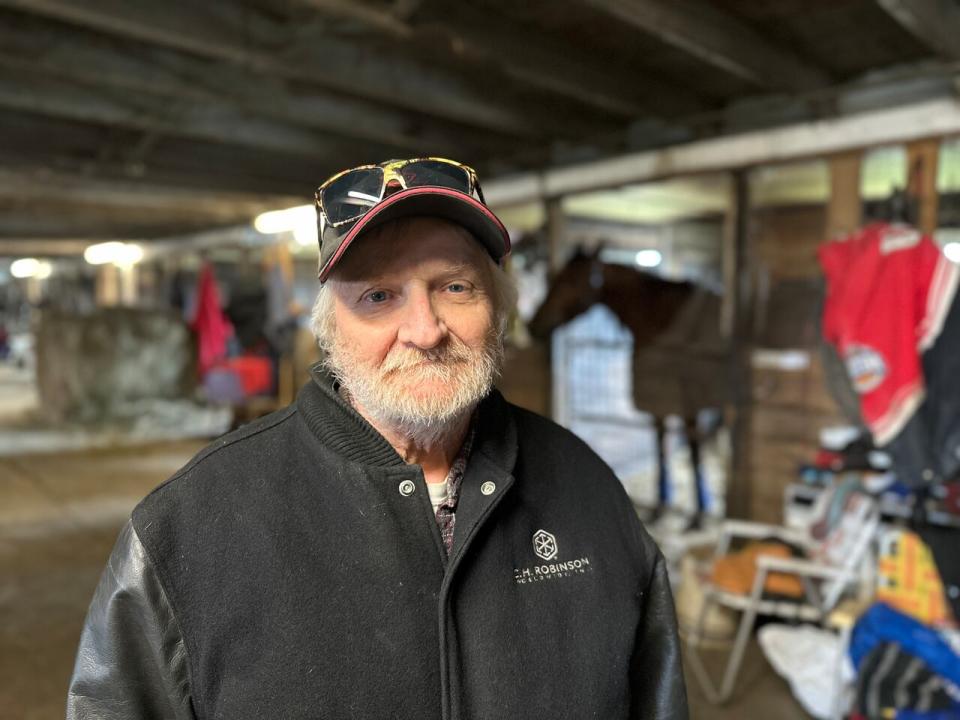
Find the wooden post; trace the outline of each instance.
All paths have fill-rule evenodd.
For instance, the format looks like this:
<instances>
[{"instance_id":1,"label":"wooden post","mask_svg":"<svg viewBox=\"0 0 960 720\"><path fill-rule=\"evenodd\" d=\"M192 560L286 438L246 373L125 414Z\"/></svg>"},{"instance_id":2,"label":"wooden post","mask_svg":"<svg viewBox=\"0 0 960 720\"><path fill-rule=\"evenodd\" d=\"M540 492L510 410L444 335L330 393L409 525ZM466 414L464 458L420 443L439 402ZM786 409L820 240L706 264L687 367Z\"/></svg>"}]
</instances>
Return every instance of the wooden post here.
<instances>
[{"instance_id":1,"label":"wooden post","mask_svg":"<svg viewBox=\"0 0 960 720\"><path fill-rule=\"evenodd\" d=\"M135 264L116 266L116 271L118 276L119 292L119 300L121 305L128 307L134 306L138 303L139 297L139 267Z\"/></svg>"},{"instance_id":2,"label":"wooden post","mask_svg":"<svg viewBox=\"0 0 960 720\"><path fill-rule=\"evenodd\" d=\"M938 227L938 195L936 185L940 145L939 137L912 142L907 145L908 178L908 194L916 200L918 208L916 224L923 233L932 234Z\"/></svg>"},{"instance_id":3,"label":"wooden post","mask_svg":"<svg viewBox=\"0 0 960 720\"><path fill-rule=\"evenodd\" d=\"M294 361L296 344L295 340L285 353L278 358L277 375L277 406L282 407L288 405L294 400L296 392L300 385L306 378L297 376L297 367ZM262 262L262 271L267 281L272 281L271 276L274 268L278 268L287 286L292 288L294 279L294 268L293 261L288 242L279 242L263 249ZM295 308L291 307L287 309L293 314Z\"/></svg>"},{"instance_id":4,"label":"wooden post","mask_svg":"<svg viewBox=\"0 0 960 720\"><path fill-rule=\"evenodd\" d=\"M730 381L732 389L732 407L731 436L732 454L726 492L726 515L733 518L748 518L750 514L752 490L750 468L751 446L751 385L750 362L752 351L750 299L749 230L750 211L748 174L746 170L733 171L733 198L725 226L723 254L724 288L731 344L730 365Z\"/></svg>"},{"instance_id":5,"label":"wooden post","mask_svg":"<svg viewBox=\"0 0 960 720\"><path fill-rule=\"evenodd\" d=\"M549 276L552 278L562 267L563 255L562 251L565 244L566 230L566 219L562 205L562 198L553 198L546 201L546 238Z\"/></svg>"},{"instance_id":6,"label":"wooden post","mask_svg":"<svg viewBox=\"0 0 960 720\"><path fill-rule=\"evenodd\" d=\"M97 306L102 307L109 307L118 305L121 299L120 274L118 269L113 263L105 263L96 267L96 274L95 293Z\"/></svg>"},{"instance_id":7,"label":"wooden post","mask_svg":"<svg viewBox=\"0 0 960 720\"><path fill-rule=\"evenodd\" d=\"M833 155L829 159L829 167L831 187L827 210L825 237L829 239L847 235L860 227L862 220L862 203L860 195L860 174L862 151L858 150Z\"/></svg>"}]
</instances>

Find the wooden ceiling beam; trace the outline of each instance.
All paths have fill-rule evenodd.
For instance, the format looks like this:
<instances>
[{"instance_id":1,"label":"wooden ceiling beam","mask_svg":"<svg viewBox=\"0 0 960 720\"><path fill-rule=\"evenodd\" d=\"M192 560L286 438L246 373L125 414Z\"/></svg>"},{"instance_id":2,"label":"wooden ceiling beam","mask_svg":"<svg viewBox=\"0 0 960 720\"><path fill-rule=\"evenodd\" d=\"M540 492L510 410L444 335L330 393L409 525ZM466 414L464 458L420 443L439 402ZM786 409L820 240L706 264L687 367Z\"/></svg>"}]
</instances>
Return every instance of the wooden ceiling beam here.
<instances>
[{"instance_id":1,"label":"wooden ceiling beam","mask_svg":"<svg viewBox=\"0 0 960 720\"><path fill-rule=\"evenodd\" d=\"M494 208L675 177L727 171L761 165L784 163L850 150L960 134L960 104L955 98L945 97L906 105L825 120L821 119L768 129L676 145L664 148L534 172L516 174L486 183L484 189L486 200Z\"/></svg>"},{"instance_id":2,"label":"wooden ceiling beam","mask_svg":"<svg viewBox=\"0 0 960 720\"><path fill-rule=\"evenodd\" d=\"M124 183L146 183L148 187L169 187L197 193L218 192L270 196L297 197L299 204L310 201L315 186L333 172L344 166L335 160L318 170L312 170L310 164L289 162L284 165L267 167L249 162L245 154L234 151L234 162L199 161L189 164L160 157L138 167L121 158L94 158L82 159L61 154L44 154L39 150L30 149L30 159L0 151L0 163L15 172L40 173L52 172L76 177L76 182L81 183L96 181Z\"/></svg>"},{"instance_id":3,"label":"wooden ceiling beam","mask_svg":"<svg viewBox=\"0 0 960 720\"><path fill-rule=\"evenodd\" d=\"M89 238L91 243L106 239L121 239L142 240L165 237L173 234L208 229L219 226L249 225L251 218L245 215L213 217L201 214L176 215L168 212L146 209L118 211L114 209L107 211L85 206L71 209L69 217L58 215L56 206L51 203L29 203L18 207L10 207L0 200L0 239L6 237L27 239L32 237L53 239L58 237L75 238L79 236Z\"/></svg>"},{"instance_id":4,"label":"wooden ceiling beam","mask_svg":"<svg viewBox=\"0 0 960 720\"><path fill-rule=\"evenodd\" d=\"M341 138L390 146L415 154L426 152L454 154L464 148L492 143L489 134L431 121L415 122L408 113L345 97L333 98L321 92L291 93L282 81L274 77L251 74L231 66L156 48L147 48L148 52L133 53L114 43L99 41L85 33L59 34L26 22L23 27L0 26L0 67L37 72L87 85L106 87L166 98L220 105L240 113L320 131Z\"/></svg>"},{"instance_id":5,"label":"wooden ceiling beam","mask_svg":"<svg viewBox=\"0 0 960 720\"><path fill-rule=\"evenodd\" d=\"M233 216L246 214L251 216L269 209L300 204L304 199L298 196L241 192L228 192L213 189L201 191L146 181L119 181L49 170L0 168L0 202L21 202L48 201L52 204L82 205L121 209L150 209L169 212L217 215L225 214Z\"/></svg>"},{"instance_id":6,"label":"wooden ceiling beam","mask_svg":"<svg viewBox=\"0 0 960 720\"><path fill-rule=\"evenodd\" d=\"M202 104L191 101L171 102L167 99L141 94L111 92L22 70L16 72L0 67L0 107L72 120L128 129L158 133L164 136L189 138L242 147L260 148L296 155L343 155L343 150L335 139L320 132L263 119L216 104ZM371 151L378 154L389 153L387 145L371 145Z\"/></svg>"},{"instance_id":7,"label":"wooden ceiling beam","mask_svg":"<svg viewBox=\"0 0 960 720\"><path fill-rule=\"evenodd\" d=\"M827 86L831 78L821 70L784 49L775 46L735 18L716 9L710 3L687 0L582 0L587 4L639 29L646 33L711 65L762 88L781 91L805 91Z\"/></svg>"},{"instance_id":8,"label":"wooden ceiling beam","mask_svg":"<svg viewBox=\"0 0 960 720\"><path fill-rule=\"evenodd\" d=\"M960 44L957 39L960 35L960 10L952 0L877 0L878 5L916 38L939 56L951 60L960 60Z\"/></svg>"},{"instance_id":9,"label":"wooden ceiling beam","mask_svg":"<svg viewBox=\"0 0 960 720\"><path fill-rule=\"evenodd\" d=\"M38 15L101 32L240 66L249 74L265 73L314 84L345 95L518 137L534 137L540 134L530 115L517 108L505 107L474 91L459 78L441 68L415 64L403 58L380 58L373 49L358 47L333 36L294 45L291 31L241 7L221 7L199 2L188 13L174 6L142 0L0 0L0 6Z\"/></svg>"},{"instance_id":10,"label":"wooden ceiling beam","mask_svg":"<svg viewBox=\"0 0 960 720\"><path fill-rule=\"evenodd\" d=\"M0 257L6 256L11 258L24 257L75 257L81 255L88 245L98 242L100 238L93 239L70 237L39 238L35 237L26 238L22 237L0 237Z\"/></svg>"},{"instance_id":11,"label":"wooden ceiling beam","mask_svg":"<svg viewBox=\"0 0 960 720\"><path fill-rule=\"evenodd\" d=\"M355 0L300 0L303 4L329 16L355 21L402 42L444 42L451 54L488 67L493 67L512 79L611 114L628 118L646 116L663 117L665 112L690 113L703 109L703 104L695 95L651 77L638 78L633 88L625 85L610 68L570 55L561 45L535 35L514 30L504 25L492 27L484 21L483 13L471 9L469 4L462 4L450 13L456 20L426 20L416 26L388 11L376 9Z\"/></svg>"}]
</instances>

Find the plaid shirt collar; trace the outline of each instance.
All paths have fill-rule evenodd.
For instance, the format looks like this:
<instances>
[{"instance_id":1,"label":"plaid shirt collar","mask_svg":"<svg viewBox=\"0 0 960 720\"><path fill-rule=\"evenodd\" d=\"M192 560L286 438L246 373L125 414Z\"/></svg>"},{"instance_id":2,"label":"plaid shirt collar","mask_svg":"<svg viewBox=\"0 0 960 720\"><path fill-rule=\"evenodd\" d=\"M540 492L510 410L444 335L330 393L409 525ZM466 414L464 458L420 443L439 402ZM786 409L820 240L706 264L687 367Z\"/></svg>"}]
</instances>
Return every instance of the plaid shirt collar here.
<instances>
[{"instance_id":1,"label":"plaid shirt collar","mask_svg":"<svg viewBox=\"0 0 960 720\"><path fill-rule=\"evenodd\" d=\"M445 479L448 486L447 498L438 506L438 515L442 510L455 511L462 481L472 448L476 432L476 411L470 423L466 437Z\"/></svg>"}]
</instances>

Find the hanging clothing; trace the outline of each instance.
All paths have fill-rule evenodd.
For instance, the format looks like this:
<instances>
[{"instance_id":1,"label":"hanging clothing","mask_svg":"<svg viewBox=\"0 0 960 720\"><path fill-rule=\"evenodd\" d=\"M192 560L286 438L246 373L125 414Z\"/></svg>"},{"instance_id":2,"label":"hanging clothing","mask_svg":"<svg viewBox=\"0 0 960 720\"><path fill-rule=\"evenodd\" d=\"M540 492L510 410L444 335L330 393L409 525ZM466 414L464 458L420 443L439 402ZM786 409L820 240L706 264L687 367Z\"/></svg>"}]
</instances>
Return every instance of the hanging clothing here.
<instances>
[{"instance_id":1,"label":"hanging clothing","mask_svg":"<svg viewBox=\"0 0 960 720\"><path fill-rule=\"evenodd\" d=\"M292 288L281 264L275 263L267 269L265 292L265 309L263 327L263 332L276 352L280 354L286 354L292 351L293 342L297 327L297 317L291 312L292 300Z\"/></svg>"},{"instance_id":2,"label":"hanging clothing","mask_svg":"<svg viewBox=\"0 0 960 720\"><path fill-rule=\"evenodd\" d=\"M928 471L928 482L939 482L957 479L960 474L960 371L960 292L954 298L944 321L942 330L935 342L923 355L923 370L927 388L926 397L921 407L916 427L908 426L892 446L892 451L902 456L909 447L925 443L930 449L930 460L920 471ZM908 445L900 450L901 443Z\"/></svg>"},{"instance_id":3,"label":"hanging clothing","mask_svg":"<svg viewBox=\"0 0 960 720\"><path fill-rule=\"evenodd\" d=\"M823 320L824 338L836 346L845 363L850 378L859 395L862 417L878 446L890 446L897 472L911 486L941 478L940 447L934 444L941 434L927 427L932 417L939 414L941 398L935 398L937 411L925 410L918 426L908 428L928 394L923 352L931 351L939 341L951 310L960 278L958 266L948 260L931 238L908 226L874 223L842 240L825 243L818 253L828 284ZM951 396L960 401L956 390Z\"/></svg>"},{"instance_id":4,"label":"hanging clothing","mask_svg":"<svg viewBox=\"0 0 960 720\"><path fill-rule=\"evenodd\" d=\"M259 266L241 268L231 280L230 287L230 300L225 309L228 318L232 325L242 350L254 350L263 348L266 339L264 332L267 320L267 296Z\"/></svg>"},{"instance_id":5,"label":"hanging clothing","mask_svg":"<svg viewBox=\"0 0 960 720\"><path fill-rule=\"evenodd\" d=\"M233 335L233 327L223 312L219 293L211 264L206 262L200 270L197 289L196 312L191 327L197 335L198 359L198 371L201 378L213 367L227 356L228 342Z\"/></svg>"}]
</instances>

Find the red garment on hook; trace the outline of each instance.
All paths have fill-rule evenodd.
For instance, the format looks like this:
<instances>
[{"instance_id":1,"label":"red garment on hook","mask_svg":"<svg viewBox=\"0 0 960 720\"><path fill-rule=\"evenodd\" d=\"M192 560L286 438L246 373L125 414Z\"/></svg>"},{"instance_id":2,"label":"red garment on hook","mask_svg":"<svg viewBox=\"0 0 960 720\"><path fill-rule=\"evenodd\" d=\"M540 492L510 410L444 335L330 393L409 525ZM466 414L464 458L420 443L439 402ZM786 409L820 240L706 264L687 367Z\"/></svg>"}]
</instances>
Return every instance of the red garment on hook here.
<instances>
[{"instance_id":1,"label":"red garment on hook","mask_svg":"<svg viewBox=\"0 0 960 720\"><path fill-rule=\"evenodd\" d=\"M227 343L234 333L234 328L223 312L218 289L212 267L209 263L205 263L201 269L198 280L195 315L191 327L197 336L198 356L198 371L201 378L213 367L227 356L228 347Z\"/></svg>"},{"instance_id":2,"label":"red garment on hook","mask_svg":"<svg viewBox=\"0 0 960 720\"><path fill-rule=\"evenodd\" d=\"M827 293L823 319L823 336L837 347L860 398L862 415L878 446L886 445L901 431L923 400L925 391L921 354L933 345L940 332L958 286L958 267L946 258L932 238L909 226L874 223L843 239L826 243L819 248L819 256L827 281Z\"/></svg>"}]
</instances>

